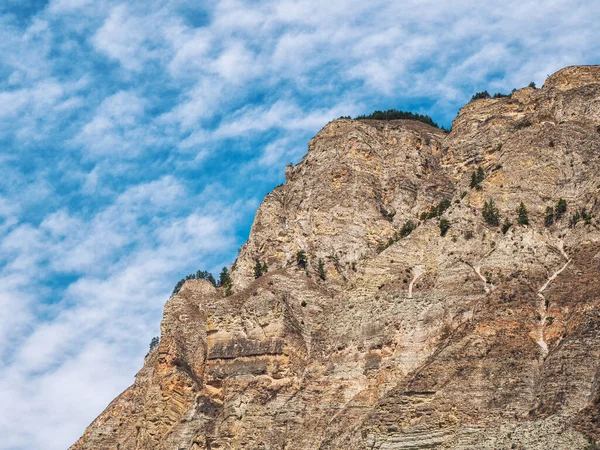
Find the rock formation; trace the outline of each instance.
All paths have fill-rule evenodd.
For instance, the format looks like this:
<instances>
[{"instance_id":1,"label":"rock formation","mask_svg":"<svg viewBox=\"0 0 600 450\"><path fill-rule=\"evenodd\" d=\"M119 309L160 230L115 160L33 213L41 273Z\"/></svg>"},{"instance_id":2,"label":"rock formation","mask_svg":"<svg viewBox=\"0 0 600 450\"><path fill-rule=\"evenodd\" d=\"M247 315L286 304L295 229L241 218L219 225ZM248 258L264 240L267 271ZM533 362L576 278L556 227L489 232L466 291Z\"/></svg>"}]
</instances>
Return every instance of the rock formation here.
<instances>
[{"instance_id":1,"label":"rock formation","mask_svg":"<svg viewBox=\"0 0 600 450\"><path fill-rule=\"evenodd\" d=\"M286 173L286 183L267 195L256 215L249 238L232 267L233 296L203 280L190 280L166 303L159 346L148 355L134 383L95 420L71 450L232 449L592 449L600 429L600 66L567 67L548 78L542 89L524 88L505 98L475 100L462 108L449 133L416 121L335 120L327 125L310 142L307 156ZM483 208L493 198L501 225L495 226L484 219ZM257 260L268 264L269 272L255 280L253 268ZM516 213L522 202L528 212L528 224L520 224ZM471 187L472 174L481 166L485 178ZM566 213L557 208L559 199L566 200ZM297 261L297 252L305 251L307 262ZM450 227L442 234L441 221Z\"/></svg>"}]
</instances>

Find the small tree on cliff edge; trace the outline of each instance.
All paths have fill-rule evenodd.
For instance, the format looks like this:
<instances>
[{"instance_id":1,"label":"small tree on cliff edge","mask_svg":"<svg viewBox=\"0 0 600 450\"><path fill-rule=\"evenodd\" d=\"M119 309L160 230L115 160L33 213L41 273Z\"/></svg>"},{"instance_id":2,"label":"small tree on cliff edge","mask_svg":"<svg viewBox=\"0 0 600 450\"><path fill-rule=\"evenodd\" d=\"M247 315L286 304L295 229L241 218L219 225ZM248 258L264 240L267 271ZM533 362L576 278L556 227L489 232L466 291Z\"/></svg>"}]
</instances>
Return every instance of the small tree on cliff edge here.
<instances>
[{"instance_id":1,"label":"small tree on cliff edge","mask_svg":"<svg viewBox=\"0 0 600 450\"><path fill-rule=\"evenodd\" d=\"M523 202L521 202L519 207L518 210L518 223L521 225L528 225L529 223L528 212Z\"/></svg>"},{"instance_id":2,"label":"small tree on cliff edge","mask_svg":"<svg viewBox=\"0 0 600 450\"><path fill-rule=\"evenodd\" d=\"M223 287L224 289L225 296L228 296L232 294L232 280L226 267L223 267L219 277L219 286Z\"/></svg>"},{"instance_id":3,"label":"small tree on cliff edge","mask_svg":"<svg viewBox=\"0 0 600 450\"><path fill-rule=\"evenodd\" d=\"M151 351L159 345L160 340L158 336L156 336L152 338L149 346L149 350Z\"/></svg>"}]
</instances>

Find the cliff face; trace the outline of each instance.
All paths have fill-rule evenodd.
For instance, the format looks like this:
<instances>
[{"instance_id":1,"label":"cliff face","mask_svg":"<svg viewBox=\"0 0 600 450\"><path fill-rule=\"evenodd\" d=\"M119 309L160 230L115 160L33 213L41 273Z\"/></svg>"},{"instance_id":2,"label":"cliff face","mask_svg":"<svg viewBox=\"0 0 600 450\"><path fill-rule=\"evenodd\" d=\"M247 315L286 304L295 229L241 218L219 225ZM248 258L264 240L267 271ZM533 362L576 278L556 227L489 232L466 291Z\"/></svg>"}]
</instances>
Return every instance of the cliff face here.
<instances>
[{"instance_id":1,"label":"cliff face","mask_svg":"<svg viewBox=\"0 0 600 450\"><path fill-rule=\"evenodd\" d=\"M434 449L584 449L589 439L600 439L600 171L600 66L566 68L550 77L542 89L523 88L508 98L477 100L462 108L449 134L419 122L337 120L327 125L310 143L307 156L295 167L288 169L286 184L268 194L256 215L250 236L233 267L234 295L226 297L206 281L190 280L165 306L160 345L148 357L133 386L114 400L71 449ZM501 216L514 224L505 232L482 219L483 203L493 198ZM441 237L438 217L419 220L422 213L446 198L451 206L441 214L451 228ZM567 202L567 213L545 225L546 207L555 207L560 197ZM471 176L480 165L486 174L479 188L470 188ZM257 259L268 264L269 272L256 280L252 270ZM522 201L528 210L529 225L518 225L517 209ZM304 250L309 261L305 269L295 263L298 250ZM419 226L407 236L399 233L408 220ZM318 274L319 259L324 263L325 281Z\"/></svg>"}]
</instances>

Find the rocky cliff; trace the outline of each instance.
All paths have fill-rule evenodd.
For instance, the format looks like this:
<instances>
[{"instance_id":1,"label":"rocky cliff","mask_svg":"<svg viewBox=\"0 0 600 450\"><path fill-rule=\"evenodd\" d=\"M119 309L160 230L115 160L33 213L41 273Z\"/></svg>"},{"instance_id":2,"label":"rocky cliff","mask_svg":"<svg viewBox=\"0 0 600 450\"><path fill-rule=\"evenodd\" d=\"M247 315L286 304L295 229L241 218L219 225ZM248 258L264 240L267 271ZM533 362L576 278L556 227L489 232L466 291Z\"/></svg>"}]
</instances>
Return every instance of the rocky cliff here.
<instances>
[{"instance_id":1,"label":"rocky cliff","mask_svg":"<svg viewBox=\"0 0 600 450\"><path fill-rule=\"evenodd\" d=\"M449 134L418 121L337 120L328 124L310 141L308 153L298 165L287 168L286 183L268 194L257 213L249 238L232 267L233 295L228 296L205 280L190 280L165 306L160 345L149 354L133 385L112 402L71 449L212 449L592 449L600 437L600 66L568 67L549 77L542 89L521 88L509 97L473 101L461 109ZM255 280L255 260L268 263L269 272ZM297 262L297 252L305 251L307 263Z\"/></svg>"}]
</instances>

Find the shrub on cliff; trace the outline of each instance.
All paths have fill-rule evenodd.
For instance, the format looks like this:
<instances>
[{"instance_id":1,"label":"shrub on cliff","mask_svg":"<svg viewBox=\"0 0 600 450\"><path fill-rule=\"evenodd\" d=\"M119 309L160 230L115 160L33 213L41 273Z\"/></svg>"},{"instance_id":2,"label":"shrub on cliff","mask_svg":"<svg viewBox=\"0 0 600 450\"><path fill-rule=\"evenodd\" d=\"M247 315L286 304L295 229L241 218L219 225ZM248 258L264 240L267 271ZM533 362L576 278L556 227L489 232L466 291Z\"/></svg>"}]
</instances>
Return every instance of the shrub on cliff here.
<instances>
[{"instance_id":1,"label":"shrub on cliff","mask_svg":"<svg viewBox=\"0 0 600 450\"><path fill-rule=\"evenodd\" d=\"M437 128L439 128L438 124L433 121L432 118L426 115L393 109L390 109L385 111L377 110L372 113L368 115L361 115L354 118L357 120L396 120L400 119L421 121L422 122Z\"/></svg>"},{"instance_id":2,"label":"shrub on cliff","mask_svg":"<svg viewBox=\"0 0 600 450\"><path fill-rule=\"evenodd\" d=\"M379 244L376 249L378 253L380 253L401 239L406 237L411 234L413 230L417 228L418 224L414 222L409 220L404 224L399 232L395 232L393 236L389 237L387 241ZM437 212L437 207L433 209ZM424 213L426 216L430 213Z\"/></svg>"},{"instance_id":3,"label":"shrub on cliff","mask_svg":"<svg viewBox=\"0 0 600 450\"><path fill-rule=\"evenodd\" d=\"M593 217L591 213L587 212L586 208L576 210L574 214L572 214L570 222L570 227L574 227L580 220L584 220L584 224L589 225L592 223L592 217Z\"/></svg>"},{"instance_id":4,"label":"shrub on cliff","mask_svg":"<svg viewBox=\"0 0 600 450\"><path fill-rule=\"evenodd\" d=\"M306 254L303 250L299 250L296 254L296 260L298 267L305 269L306 269L307 265L307 261Z\"/></svg>"},{"instance_id":5,"label":"shrub on cliff","mask_svg":"<svg viewBox=\"0 0 600 450\"><path fill-rule=\"evenodd\" d=\"M421 221L425 221L425 220L438 217L442 215L451 205L450 200L444 199L439 202L437 206L433 206L427 211L421 213L420 218Z\"/></svg>"},{"instance_id":6,"label":"shrub on cliff","mask_svg":"<svg viewBox=\"0 0 600 450\"><path fill-rule=\"evenodd\" d=\"M149 345L149 350L151 351L155 348L157 347L160 342L160 340L158 336L156 336L152 338Z\"/></svg>"},{"instance_id":7,"label":"shrub on cliff","mask_svg":"<svg viewBox=\"0 0 600 450\"><path fill-rule=\"evenodd\" d=\"M322 259L319 259L318 264L318 275L321 280L325 280L326 279L326 275L324 263Z\"/></svg>"},{"instance_id":8,"label":"shrub on cliff","mask_svg":"<svg viewBox=\"0 0 600 450\"><path fill-rule=\"evenodd\" d=\"M506 234L512 225L512 221L511 223L508 218L505 218L504 222L501 229L503 234Z\"/></svg>"},{"instance_id":9,"label":"shrub on cliff","mask_svg":"<svg viewBox=\"0 0 600 450\"><path fill-rule=\"evenodd\" d=\"M488 99L490 98L490 94L486 91L488 90L485 90L481 92L478 92L472 96L472 97L470 101L472 102L481 99Z\"/></svg>"},{"instance_id":10,"label":"shrub on cliff","mask_svg":"<svg viewBox=\"0 0 600 450\"><path fill-rule=\"evenodd\" d=\"M217 283L214 277L210 272L202 270L203 271L199 270L194 273L186 275L186 277L178 281L173 290L171 296L176 295L184 285L185 281L192 279L203 279L209 281L212 285L216 287Z\"/></svg>"},{"instance_id":11,"label":"shrub on cliff","mask_svg":"<svg viewBox=\"0 0 600 450\"><path fill-rule=\"evenodd\" d=\"M224 288L224 292L225 296L228 296L232 294L232 280L226 267L223 267L219 277L219 286Z\"/></svg>"},{"instance_id":12,"label":"shrub on cliff","mask_svg":"<svg viewBox=\"0 0 600 450\"><path fill-rule=\"evenodd\" d=\"M480 184L484 181L485 177L485 173L482 167L480 165L476 171L472 173L470 187L473 188L480 190L481 188Z\"/></svg>"},{"instance_id":13,"label":"shrub on cliff","mask_svg":"<svg viewBox=\"0 0 600 450\"><path fill-rule=\"evenodd\" d=\"M438 216L441 216L451 205L451 204L450 200L444 199L438 204L437 212Z\"/></svg>"},{"instance_id":14,"label":"shrub on cliff","mask_svg":"<svg viewBox=\"0 0 600 450\"><path fill-rule=\"evenodd\" d=\"M180 279L176 284L172 292L171 296L173 296L177 294L180 290L184 284L186 280L184 279Z\"/></svg>"},{"instance_id":15,"label":"shrub on cliff","mask_svg":"<svg viewBox=\"0 0 600 450\"><path fill-rule=\"evenodd\" d=\"M546 227L550 227L554 222L554 209L551 207L549 205L546 209L545 217L544 220L544 224Z\"/></svg>"},{"instance_id":16,"label":"shrub on cliff","mask_svg":"<svg viewBox=\"0 0 600 450\"><path fill-rule=\"evenodd\" d=\"M521 202L519 207L518 210L518 220L517 220L520 225L528 225L529 223L528 212L523 202Z\"/></svg>"},{"instance_id":17,"label":"shrub on cliff","mask_svg":"<svg viewBox=\"0 0 600 450\"><path fill-rule=\"evenodd\" d=\"M567 203L564 199L560 198L555 208L555 219L556 221L560 220L567 210Z\"/></svg>"},{"instance_id":18,"label":"shrub on cliff","mask_svg":"<svg viewBox=\"0 0 600 450\"><path fill-rule=\"evenodd\" d=\"M254 273L255 279L256 279L260 277L268 272L268 267L266 263L266 262L261 263L260 260L256 259L256 261L254 269Z\"/></svg>"},{"instance_id":19,"label":"shrub on cliff","mask_svg":"<svg viewBox=\"0 0 600 450\"><path fill-rule=\"evenodd\" d=\"M491 226L499 226L500 222L499 210L498 210L493 199L489 199L491 200L484 202L484 206L483 208L482 215L487 224Z\"/></svg>"},{"instance_id":20,"label":"shrub on cliff","mask_svg":"<svg viewBox=\"0 0 600 450\"><path fill-rule=\"evenodd\" d=\"M450 227L449 221L447 219L443 218L441 218L439 223L440 233L441 236L444 237L449 229Z\"/></svg>"},{"instance_id":21,"label":"shrub on cliff","mask_svg":"<svg viewBox=\"0 0 600 450\"><path fill-rule=\"evenodd\" d=\"M411 232L415 229L417 225L413 222L409 220L402 227L400 231L399 236L401 238L403 238L411 234Z\"/></svg>"},{"instance_id":22,"label":"shrub on cliff","mask_svg":"<svg viewBox=\"0 0 600 450\"><path fill-rule=\"evenodd\" d=\"M195 275L195 279L203 279L208 281L214 286L216 286L216 281L214 277L210 272L206 271L199 271L201 270L197 271Z\"/></svg>"}]
</instances>

